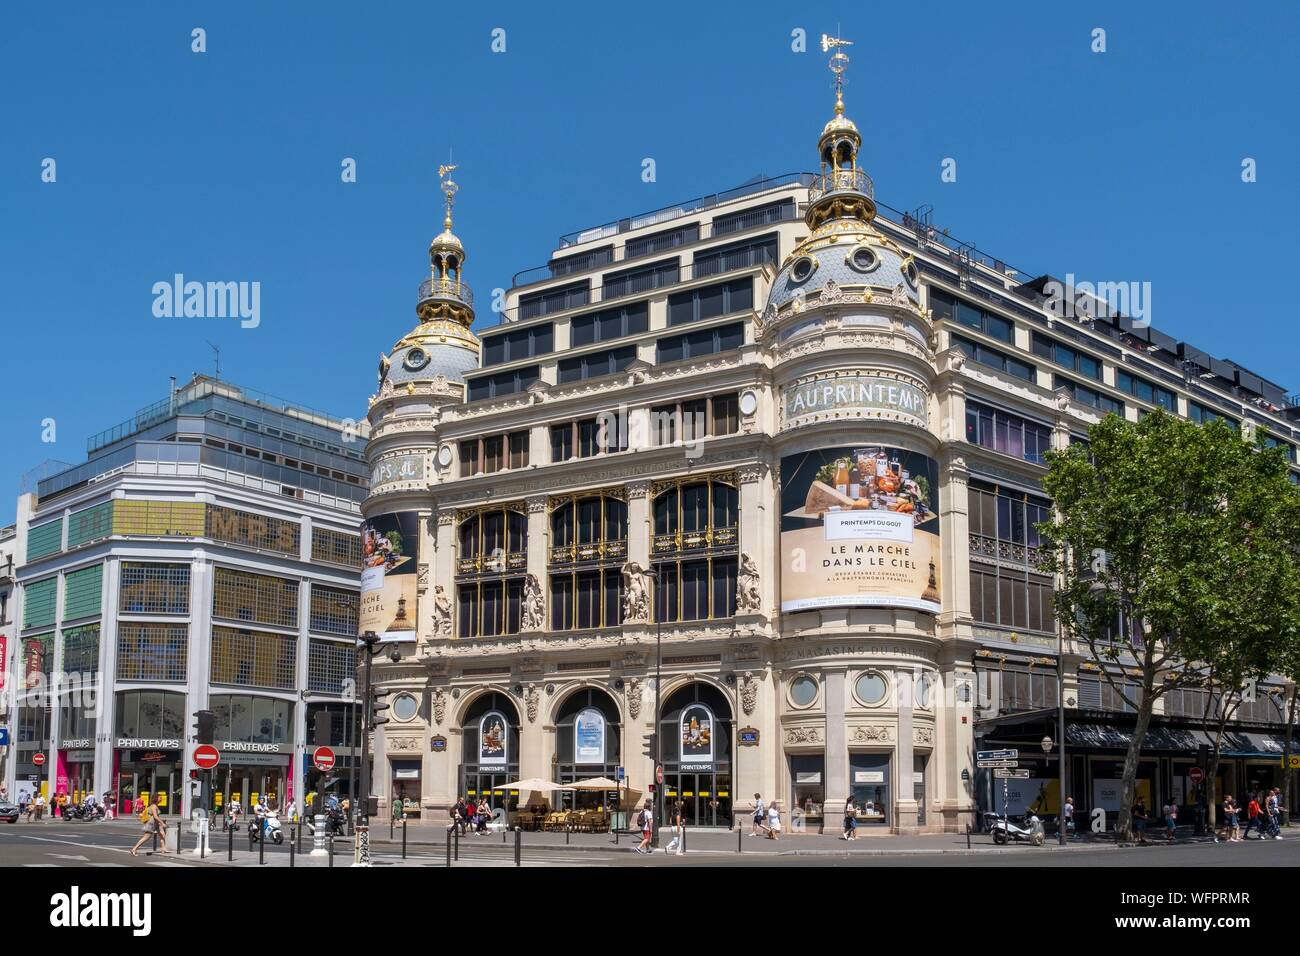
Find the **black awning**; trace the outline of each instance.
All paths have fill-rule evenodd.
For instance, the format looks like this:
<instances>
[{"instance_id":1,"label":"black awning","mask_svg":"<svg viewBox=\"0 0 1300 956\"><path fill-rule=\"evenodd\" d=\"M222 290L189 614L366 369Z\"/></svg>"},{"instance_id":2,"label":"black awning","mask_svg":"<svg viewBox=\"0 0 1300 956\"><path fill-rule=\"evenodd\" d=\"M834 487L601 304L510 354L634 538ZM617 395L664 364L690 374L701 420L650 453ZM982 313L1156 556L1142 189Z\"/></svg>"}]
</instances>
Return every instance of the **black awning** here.
<instances>
[{"instance_id":1,"label":"black awning","mask_svg":"<svg viewBox=\"0 0 1300 956\"><path fill-rule=\"evenodd\" d=\"M1066 728L1067 746L1114 750L1126 750L1133 738L1133 729L1097 723L1072 723L1067 721ZM1194 752L1205 742L1204 736L1186 729L1167 727L1153 724L1148 727L1142 743L1143 752L1153 751Z\"/></svg>"}]
</instances>

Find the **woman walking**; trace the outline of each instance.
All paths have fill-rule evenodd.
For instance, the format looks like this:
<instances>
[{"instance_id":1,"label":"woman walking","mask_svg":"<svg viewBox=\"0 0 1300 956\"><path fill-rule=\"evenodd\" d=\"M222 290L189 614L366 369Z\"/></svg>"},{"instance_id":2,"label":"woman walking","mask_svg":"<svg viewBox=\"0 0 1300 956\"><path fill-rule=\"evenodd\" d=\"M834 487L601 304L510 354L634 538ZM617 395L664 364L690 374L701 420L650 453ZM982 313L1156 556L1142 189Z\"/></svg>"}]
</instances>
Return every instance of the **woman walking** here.
<instances>
[{"instance_id":1,"label":"woman walking","mask_svg":"<svg viewBox=\"0 0 1300 956\"><path fill-rule=\"evenodd\" d=\"M847 799L844 809L843 830L842 840L856 840L856 834L857 824L856 819L857 809L853 802L851 794Z\"/></svg>"},{"instance_id":2,"label":"woman walking","mask_svg":"<svg viewBox=\"0 0 1300 956\"><path fill-rule=\"evenodd\" d=\"M142 835L130 852L133 857L138 855L139 848L154 834L159 834L159 848L162 855L168 855L166 843L167 829L166 823L160 816L157 803L151 802L147 808Z\"/></svg>"},{"instance_id":3,"label":"woman walking","mask_svg":"<svg viewBox=\"0 0 1300 956\"><path fill-rule=\"evenodd\" d=\"M770 839L777 840L781 831L781 826L779 806L779 801L774 799L769 805L768 810L768 824L766 829L767 837Z\"/></svg>"},{"instance_id":4,"label":"woman walking","mask_svg":"<svg viewBox=\"0 0 1300 956\"><path fill-rule=\"evenodd\" d=\"M681 801L678 801L674 806L670 819L673 833L673 838L664 850L669 854L675 851L677 855L684 855L684 818Z\"/></svg>"}]
</instances>

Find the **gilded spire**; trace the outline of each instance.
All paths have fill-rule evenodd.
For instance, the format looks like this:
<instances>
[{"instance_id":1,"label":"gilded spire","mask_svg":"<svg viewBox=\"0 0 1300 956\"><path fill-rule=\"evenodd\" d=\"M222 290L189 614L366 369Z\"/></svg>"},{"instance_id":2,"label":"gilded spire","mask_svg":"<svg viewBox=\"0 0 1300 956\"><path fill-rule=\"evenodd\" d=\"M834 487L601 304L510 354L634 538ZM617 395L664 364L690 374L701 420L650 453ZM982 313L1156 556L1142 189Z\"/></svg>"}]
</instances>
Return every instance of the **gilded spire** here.
<instances>
[{"instance_id":1,"label":"gilded spire","mask_svg":"<svg viewBox=\"0 0 1300 956\"><path fill-rule=\"evenodd\" d=\"M440 166L438 170L441 186L445 196L445 207L444 228L449 232L452 228L452 209L454 202L454 198L458 191L459 187L454 181L450 179L450 175L458 166L446 164Z\"/></svg>"},{"instance_id":2,"label":"gilded spire","mask_svg":"<svg viewBox=\"0 0 1300 956\"><path fill-rule=\"evenodd\" d=\"M844 75L850 60L847 54L843 52L841 48L854 43L844 39L823 34L821 40L821 44L823 52L835 51L831 57L828 66L835 76L836 101L834 110L836 117L842 117L844 113L843 93Z\"/></svg>"}]
</instances>

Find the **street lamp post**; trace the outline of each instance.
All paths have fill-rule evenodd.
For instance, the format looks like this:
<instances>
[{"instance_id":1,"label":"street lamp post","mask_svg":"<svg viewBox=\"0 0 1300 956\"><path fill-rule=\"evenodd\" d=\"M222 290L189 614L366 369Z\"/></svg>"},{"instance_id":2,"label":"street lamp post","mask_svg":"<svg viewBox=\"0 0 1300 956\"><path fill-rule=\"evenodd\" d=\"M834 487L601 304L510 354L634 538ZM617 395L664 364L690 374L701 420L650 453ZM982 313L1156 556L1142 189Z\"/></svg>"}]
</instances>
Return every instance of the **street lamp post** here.
<instances>
[{"instance_id":1,"label":"street lamp post","mask_svg":"<svg viewBox=\"0 0 1300 956\"><path fill-rule=\"evenodd\" d=\"M369 865L369 824L371 779L372 775L369 758L369 736L376 726L372 688L372 664L380 642L379 636L374 631L366 631L360 637L364 659L363 696L365 703L362 715L361 790L363 802L360 809L360 824L356 829L356 841L354 849L355 865ZM401 660L400 651L394 644L388 657L394 664Z\"/></svg>"},{"instance_id":2,"label":"street lamp post","mask_svg":"<svg viewBox=\"0 0 1300 956\"><path fill-rule=\"evenodd\" d=\"M655 811L653 816L651 848L658 848L660 840L660 826L663 816L665 783L658 780L659 770L662 766L661 688L662 680L661 623L662 616L658 608L660 588L660 577L657 568L650 567L645 574L655 581L655 593L652 612L655 618L656 628L656 659L654 737L654 754L656 789Z\"/></svg>"}]
</instances>

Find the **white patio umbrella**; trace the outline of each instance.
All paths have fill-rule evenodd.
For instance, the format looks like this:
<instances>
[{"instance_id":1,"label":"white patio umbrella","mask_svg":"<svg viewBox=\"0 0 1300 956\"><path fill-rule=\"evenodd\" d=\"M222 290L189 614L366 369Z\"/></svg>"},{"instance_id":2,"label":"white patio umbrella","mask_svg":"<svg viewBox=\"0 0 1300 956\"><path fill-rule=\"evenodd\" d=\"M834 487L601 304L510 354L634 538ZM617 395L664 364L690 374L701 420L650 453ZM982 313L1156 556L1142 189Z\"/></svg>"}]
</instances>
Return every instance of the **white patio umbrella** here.
<instances>
[{"instance_id":1,"label":"white patio umbrella","mask_svg":"<svg viewBox=\"0 0 1300 956\"><path fill-rule=\"evenodd\" d=\"M605 777L596 777L577 781L570 785L571 789L586 790L597 790L610 791L623 789L623 785L619 782Z\"/></svg>"},{"instance_id":2,"label":"white patio umbrella","mask_svg":"<svg viewBox=\"0 0 1300 956\"><path fill-rule=\"evenodd\" d=\"M493 790L516 790L534 792L547 792L559 790L570 790L574 787L560 784L540 778L528 778L494 787Z\"/></svg>"}]
</instances>

